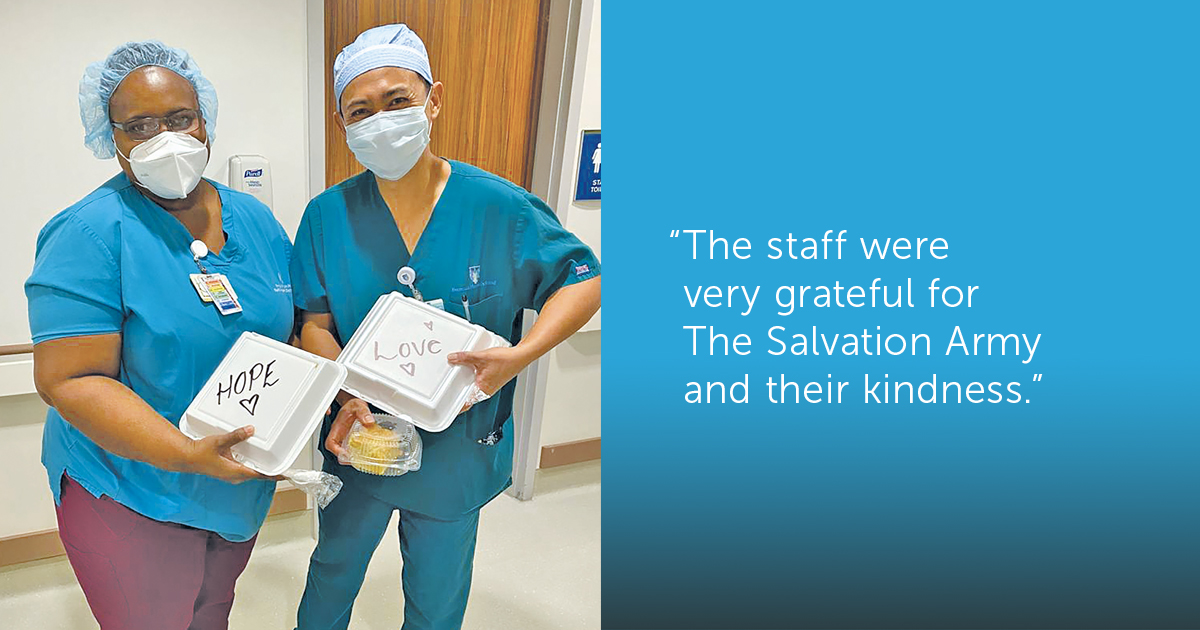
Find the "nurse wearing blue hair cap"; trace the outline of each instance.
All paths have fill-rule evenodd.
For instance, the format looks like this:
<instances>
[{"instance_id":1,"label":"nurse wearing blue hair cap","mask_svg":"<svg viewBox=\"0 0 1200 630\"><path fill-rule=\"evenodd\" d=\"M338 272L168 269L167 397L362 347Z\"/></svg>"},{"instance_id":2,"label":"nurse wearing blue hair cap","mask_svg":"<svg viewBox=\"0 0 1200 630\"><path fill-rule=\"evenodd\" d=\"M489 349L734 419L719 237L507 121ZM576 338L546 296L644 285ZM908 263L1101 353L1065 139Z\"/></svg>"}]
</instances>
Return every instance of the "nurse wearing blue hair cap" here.
<instances>
[{"instance_id":1,"label":"nurse wearing blue hair cap","mask_svg":"<svg viewBox=\"0 0 1200 630\"><path fill-rule=\"evenodd\" d=\"M100 159L118 157L119 172L81 200L52 218L39 234L34 269L25 286L34 345L35 385L50 407L44 427L42 456L55 502L60 539L100 628L172 630L227 628L236 580L244 569L273 497L274 482L231 460L230 448L253 435L252 426L194 442L177 429L181 415L241 333L250 330L285 342L291 335L294 311L290 294L278 289L288 284L290 240L267 208L252 197L203 178L217 122L216 92L187 53L155 41L129 42L88 67L80 83L79 98L85 145ZM202 273L234 288L240 309L224 308L201 296L192 278Z\"/></svg>"},{"instance_id":2,"label":"nurse wearing blue hair cap","mask_svg":"<svg viewBox=\"0 0 1200 630\"><path fill-rule=\"evenodd\" d=\"M373 476L336 463L342 440L355 420L372 423L369 404L341 392L337 412L324 426L325 469L344 480L342 495L321 513L320 537L312 558L297 621L302 630L346 629L370 559L383 536L394 511L399 511L405 630L447 630L461 627L470 588L479 510L512 482L514 378L523 368L583 326L600 306L600 266L593 252L562 226L545 202L506 180L464 163L438 158L429 147L430 130L443 108L443 85L434 81L424 44L408 27L398 24L369 29L338 54L333 68L337 115L350 149L367 170L332 187L310 201L299 229L291 263L296 305L301 311L303 348L335 359L380 295L396 291L434 303L508 338L514 347L450 355L449 362L474 368L478 387L492 396L464 410L443 433L421 432L424 448L421 469L398 477ZM523 339L522 311L539 310L541 315ZM405 266L415 271L416 281L402 285L396 272Z\"/></svg>"}]
</instances>

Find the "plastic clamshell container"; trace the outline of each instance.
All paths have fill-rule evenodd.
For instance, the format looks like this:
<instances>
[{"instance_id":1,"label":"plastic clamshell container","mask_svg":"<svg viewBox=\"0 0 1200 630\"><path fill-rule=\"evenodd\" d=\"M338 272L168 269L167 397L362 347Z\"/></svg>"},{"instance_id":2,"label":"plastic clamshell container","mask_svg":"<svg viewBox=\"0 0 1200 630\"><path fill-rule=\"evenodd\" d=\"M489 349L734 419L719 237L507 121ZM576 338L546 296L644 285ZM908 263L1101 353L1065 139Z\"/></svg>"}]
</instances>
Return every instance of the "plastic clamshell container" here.
<instances>
[{"instance_id":1,"label":"plastic clamshell container","mask_svg":"<svg viewBox=\"0 0 1200 630\"><path fill-rule=\"evenodd\" d=\"M255 333L245 332L238 339L181 418L180 429L186 435L195 439L226 433L247 425L255 426L255 435L231 449L236 459L251 468L267 475L280 475L295 461L320 423L346 377L346 369L334 362Z\"/></svg>"},{"instance_id":2,"label":"plastic clamshell container","mask_svg":"<svg viewBox=\"0 0 1200 630\"><path fill-rule=\"evenodd\" d=\"M422 442L419 434L411 423L405 419L383 414L373 414L376 424L371 427L365 427L356 421L348 433L343 445L348 454L338 459L340 463L351 466L361 472L383 476L397 476L420 469Z\"/></svg>"},{"instance_id":3,"label":"plastic clamshell container","mask_svg":"<svg viewBox=\"0 0 1200 630\"><path fill-rule=\"evenodd\" d=\"M451 352L474 351L510 345L506 339L460 317L398 293L394 292L380 297L343 350L337 361L348 370L343 389L395 416L409 418L414 425L426 431L441 432L450 426L465 403L474 394L474 372L470 367L449 365L446 358Z\"/></svg>"}]
</instances>

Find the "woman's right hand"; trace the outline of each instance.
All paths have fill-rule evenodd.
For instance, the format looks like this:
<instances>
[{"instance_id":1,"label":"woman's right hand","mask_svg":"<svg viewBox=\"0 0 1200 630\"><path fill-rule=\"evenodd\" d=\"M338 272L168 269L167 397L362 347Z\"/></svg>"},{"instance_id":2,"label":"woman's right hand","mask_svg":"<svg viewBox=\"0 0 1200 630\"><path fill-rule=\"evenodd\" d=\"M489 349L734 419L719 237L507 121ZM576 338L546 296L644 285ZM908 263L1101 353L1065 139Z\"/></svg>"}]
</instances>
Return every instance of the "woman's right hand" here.
<instances>
[{"instance_id":1,"label":"woman's right hand","mask_svg":"<svg viewBox=\"0 0 1200 630\"><path fill-rule=\"evenodd\" d=\"M344 458L346 451L342 445L348 433L356 420L365 426L371 426L375 424L373 416L366 401L356 398L352 398L342 405L340 410L332 425L325 444L327 450L340 459Z\"/></svg>"},{"instance_id":2,"label":"woman's right hand","mask_svg":"<svg viewBox=\"0 0 1200 630\"><path fill-rule=\"evenodd\" d=\"M193 441L186 457L187 472L207 475L227 482L236 484L251 480L279 480L279 478L269 477L251 469L232 459L232 447L250 438L254 433L253 426L247 426L225 434L216 435Z\"/></svg>"}]
</instances>

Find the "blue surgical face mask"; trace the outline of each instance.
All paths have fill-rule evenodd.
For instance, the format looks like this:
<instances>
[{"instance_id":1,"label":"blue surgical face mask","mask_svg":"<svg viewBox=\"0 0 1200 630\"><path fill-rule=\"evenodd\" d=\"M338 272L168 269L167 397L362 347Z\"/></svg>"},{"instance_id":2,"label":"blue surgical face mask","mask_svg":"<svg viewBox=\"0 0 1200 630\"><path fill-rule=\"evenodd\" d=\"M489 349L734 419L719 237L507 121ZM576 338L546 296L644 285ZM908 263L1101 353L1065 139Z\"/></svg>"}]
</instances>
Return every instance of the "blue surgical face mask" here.
<instances>
[{"instance_id":1,"label":"blue surgical face mask","mask_svg":"<svg viewBox=\"0 0 1200 630\"><path fill-rule=\"evenodd\" d=\"M357 160L376 175L384 179L394 181L404 177L418 161L430 140L431 121L426 114L426 106L380 112L346 127L347 143ZM425 104L429 105L432 88Z\"/></svg>"}]
</instances>

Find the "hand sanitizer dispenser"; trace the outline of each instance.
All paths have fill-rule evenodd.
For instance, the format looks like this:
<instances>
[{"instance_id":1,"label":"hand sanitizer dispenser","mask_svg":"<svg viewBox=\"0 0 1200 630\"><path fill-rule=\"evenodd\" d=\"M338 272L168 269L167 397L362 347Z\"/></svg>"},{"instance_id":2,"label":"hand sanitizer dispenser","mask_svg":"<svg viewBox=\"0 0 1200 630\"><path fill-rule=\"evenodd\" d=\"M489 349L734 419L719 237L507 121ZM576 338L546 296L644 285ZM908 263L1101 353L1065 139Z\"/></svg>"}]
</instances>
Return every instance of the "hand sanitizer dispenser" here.
<instances>
[{"instance_id":1,"label":"hand sanitizer dispenser","mask_svg":"<svg viewBox=\"0 0 1200 630\"><path fill-rule=\"evenodd\" d=\"M260 155L231 155L229 165L229 185L232 189L250 194L273 210L272 203L272 196L271 173L269 163L266 158Z\"/></svg>"}]
</instances>

